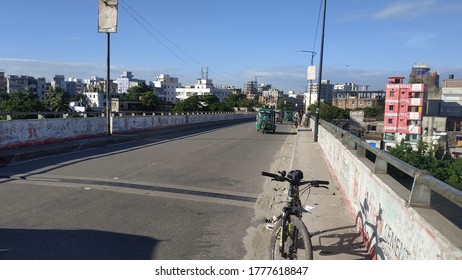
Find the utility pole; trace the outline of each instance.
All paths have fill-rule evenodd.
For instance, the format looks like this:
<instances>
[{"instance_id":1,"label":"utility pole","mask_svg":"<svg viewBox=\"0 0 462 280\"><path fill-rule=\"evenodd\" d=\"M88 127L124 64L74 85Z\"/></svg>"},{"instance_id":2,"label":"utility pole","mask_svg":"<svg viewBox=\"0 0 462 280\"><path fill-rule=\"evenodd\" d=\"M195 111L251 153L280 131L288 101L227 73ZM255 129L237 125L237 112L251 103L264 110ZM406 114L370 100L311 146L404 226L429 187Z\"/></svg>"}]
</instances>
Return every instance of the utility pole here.
<instances>
[{"instance_id":1,"label":"utility pole","mask_svg":"<svg viewBox=\"0 0 462 280\"><path fill-rule=\"evenodd\" d=\"M320 105L321 87L322 78L323 56L324 45L325 29L326 8L327 4L326 5L327 0L324 0L323 22L322 27L322 37L321 41L320 60L319 67L318 84L317 105L316 110L316 114L314 132L314 142L318 142L318 129L319 123Z\"/></svg>"},{"instance_id":2,"label":"utility pole","mask_svg":"<svg viewBox=\"0 0 462 280\"><path fill-rule=\"evenodd\" d=\"M317 53L313 51L301 50L297 52L304 52L311 53L311 60L310 65L307 69L307 80L311 81L310 82L309 89L309 97L307 106L308 108L311 104L312 85L312 82L315 78L316 72L315 74L316 68L313 64L314 57L316 54Z\"/></svg>"}]
</instances>

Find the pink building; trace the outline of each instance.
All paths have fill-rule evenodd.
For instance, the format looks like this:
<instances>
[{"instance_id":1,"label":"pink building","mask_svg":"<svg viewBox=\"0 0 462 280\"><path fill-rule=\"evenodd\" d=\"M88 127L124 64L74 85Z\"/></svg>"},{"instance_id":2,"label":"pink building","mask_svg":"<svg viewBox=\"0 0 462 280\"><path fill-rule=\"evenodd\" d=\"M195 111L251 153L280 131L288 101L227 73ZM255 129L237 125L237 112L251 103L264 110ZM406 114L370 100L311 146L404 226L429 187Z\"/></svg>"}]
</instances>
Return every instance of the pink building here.
<instances>
[{"instance_id":1,"label":"pink building","mask_svg":"<svg viewBox=\"0 0 462 280\"><path fill-rule=\"evenodd\" d=\"M386 144L386 148L400 142L402 138L411 142L416 142L419 140L422 133L422 122L425 100L425 88L424 84L403 84L404 77L389 77L386 87L386 92L384 113L384 140Z\"/></svg>"}]
</instances>

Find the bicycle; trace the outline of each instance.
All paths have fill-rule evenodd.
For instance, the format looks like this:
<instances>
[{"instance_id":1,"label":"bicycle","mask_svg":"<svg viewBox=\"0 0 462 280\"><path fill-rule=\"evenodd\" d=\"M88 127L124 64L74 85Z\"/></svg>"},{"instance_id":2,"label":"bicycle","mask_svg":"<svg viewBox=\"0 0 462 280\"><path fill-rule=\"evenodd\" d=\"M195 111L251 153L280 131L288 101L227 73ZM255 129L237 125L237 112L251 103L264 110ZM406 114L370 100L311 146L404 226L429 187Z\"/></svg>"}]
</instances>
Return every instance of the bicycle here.
<instances>
[{"instance_id":1,"label":"bicycle","mask_svg":"<svg viewBox=\"0 0 462 280\"><path fill-rule=\"evenodd\" d=\"M298 128L299 123L298 118L295 118L293 119L291 124L292 128L296 128L294 129Z\"/></svg>"},{"instance_id":2,"label":"bicycle","mask_svg":"<svg viewBox=\"0 0 462 280\"><path fill-rule=\"evenodd\" d=\"M311 239L308 229L301 219L303 212L308 212L308 210L302 207L300 195L300 186L308 185L302 189L301 193L308 191L313 187L318 187L329 188L322 185L328 185L330 181L316 180L302 181L303 177L302 171L298 170L292 170L287 175L286 171L278 171L279 175L263 171L262 176L272 177L272 181L289 182L288 196L286 205L282 209L281 216L275 224L272 231L270 239L269 258L273 260L276 259L284 259L295 260L300 259L313 260L313 253Z\"/></svg>"}]
</instances>

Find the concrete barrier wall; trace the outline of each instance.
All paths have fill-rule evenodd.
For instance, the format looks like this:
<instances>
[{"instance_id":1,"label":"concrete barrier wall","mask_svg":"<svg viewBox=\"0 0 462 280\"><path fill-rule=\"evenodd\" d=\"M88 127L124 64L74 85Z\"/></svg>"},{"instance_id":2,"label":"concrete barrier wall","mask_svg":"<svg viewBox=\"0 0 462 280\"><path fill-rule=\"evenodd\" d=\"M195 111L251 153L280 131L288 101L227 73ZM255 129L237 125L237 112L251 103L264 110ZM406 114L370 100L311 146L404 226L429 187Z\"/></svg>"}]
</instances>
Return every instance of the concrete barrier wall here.
<instances>
[{"instance_id":1,"label":"concrete barrier wall","mask_svg":"<svg viewBox=\"0 0 462 280\"><path fill-rule=\"evenodd\" d=\"M333 135L320 126L319 131L319 143L339 182L358 228L362 234L370 254L376 259L404 259L423 260L446 259L462 259L462 251L451 244L444 236L428 223L424 219L415 209L409 206L407 202L398 195L384 182L361 160L345 146Z\"/></svg>"},{"instance_id":2,"label":"concrete barrier wall","mask_svg":"<svg viewBox=\"0 0 462 280\"><path fill-rule=\"evenodd\" d=\"M147 130L155 128L179 125L203 123L207 122L224 121L242 119L248 119L255 118L255 114L233 114L231 113L227 114L225 113L221 114L218 113L214 114L195 114L173 115L139 116L130 116L113 118L112 124L112 129L113 133L120 133L141 130Z\"/></svg>"},{"instance_id":3,"label":"concrete barrier wall","mask_svg":"<svg viewBox=\"0 0 462 280\"><path fill-rule=\"evenodd\" d=\"M69 118L35 119L0 121L0 149L4 149L39 144L75 139L98 136L107 134L107 119L103 117L94 117L90 118ZM118 133L153 129L162 127L200 123L255 118L255 114L251 114L216 113L214 114L196 114L174 115L138 116L112 117L112 133Z\"/></svg>"},{"instance_id":4,"label":"concrete barrier wall","mask_svg":"<svg viewBox=\"0 0 462 280\"><path fill-rule=\"evenodd\" d=\"M11 148L39 144L61 141L68 139L75 139L95 136L107 134L106 119L98 117L99 118L67 118L45 119L12 120L8 121L0 121L0 149Z\"/></svg>"}]
</instances>

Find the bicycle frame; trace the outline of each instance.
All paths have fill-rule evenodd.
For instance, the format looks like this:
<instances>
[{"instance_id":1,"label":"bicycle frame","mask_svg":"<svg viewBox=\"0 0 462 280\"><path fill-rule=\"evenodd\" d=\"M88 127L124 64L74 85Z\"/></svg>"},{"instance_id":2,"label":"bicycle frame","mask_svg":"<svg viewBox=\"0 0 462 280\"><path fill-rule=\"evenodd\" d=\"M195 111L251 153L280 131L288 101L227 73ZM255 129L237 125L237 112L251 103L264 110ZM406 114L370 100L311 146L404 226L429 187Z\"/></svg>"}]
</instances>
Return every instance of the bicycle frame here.
<instances>
[{"instance_id":1,"label":"bicycle frame","mask_svg":"<svg viewBox=\"0 0 462 280\"><path fill-rule=\"evenodd\" d=\"M282 219L281 238L281 246L279 249L281 256L284 254L285 243L286 239L285 237L287 233L287 225L288 219L291 215L295 215L301 218L304 209L301 206L301 201L299 195L299 186L291 183L289 187L287 201L287 206L283 207L281 219ZM294 237L298 235L296 227L293 233L289 233Z\"/></svg>"},{"instance_id":2,"label":"bicycle frame","mask_svg":"<svg viewBox=\"0 0 462 280\"><path fill-rule=\"evenodd\" d=\"M300 187L305 185L308 190L313 187L317 187L329 188L321 185L330 183L328 181L318 180L303 181L303 173L299 170L291 170L287 176L286 171L278 171L279 175L278 174L262 171L262 176L270 177L273 181L284 182L289 182L286 204L282 209L282 213L274 228L270 238L270 258L274 260L277 254L284 259L300 259L300 257L307 259L313 259L313 254L311 241L309 232L302 220L302 216L303 212L309 212L309 210L302 207L300 194ZM301 254L298 253L300 248L303 248ZM304 193L304 188L301 192ZM300 247L301 244L305 247Z\"/></svg>"}]
</instances>

